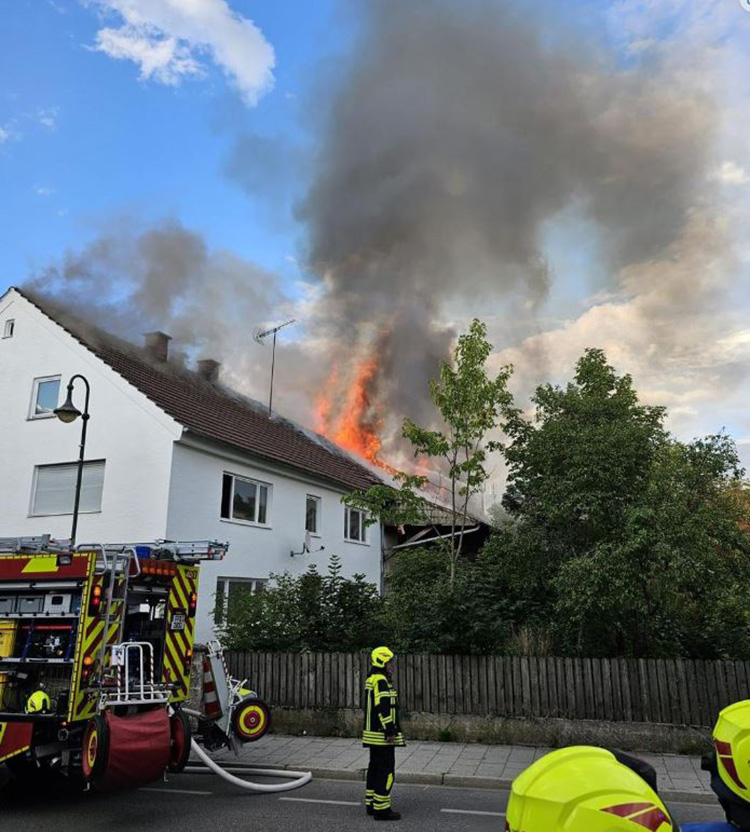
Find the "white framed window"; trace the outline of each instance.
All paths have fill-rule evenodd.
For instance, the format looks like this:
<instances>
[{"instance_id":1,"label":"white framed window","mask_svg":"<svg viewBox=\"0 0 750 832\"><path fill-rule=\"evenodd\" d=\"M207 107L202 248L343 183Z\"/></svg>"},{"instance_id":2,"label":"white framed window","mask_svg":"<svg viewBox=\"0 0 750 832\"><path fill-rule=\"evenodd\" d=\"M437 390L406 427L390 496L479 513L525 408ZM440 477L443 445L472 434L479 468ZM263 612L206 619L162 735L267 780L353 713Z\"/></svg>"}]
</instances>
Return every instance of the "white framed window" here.
<instances>
[{"instance_id":1,"label":"white framed window","mask_svg":"<svg viewBox=\"0 0 750 832\"><path fill-rule=\"evenodd\" d=\"M15 328L15 319L8 319L4 322L3 331L3 338L9 338L13 337Z\"/></svg>"},{"instance_id":2,"label":"white framed window","mask_svg":"<svg viewBox=\"0 0 750 832\"><path fill-rule=\"evenodd\" d=\"M316 535L320 535L321 509L321 497L308 494L306 498L305 530L311 534Z\"/></svg>"},{"instance_id":3,"label":"white framed window","mask_svg":"<svg viewBox=\"0 0 750 832\"><path fill-rule=\"evenodd\" d=\"M256 525L266 526L270 525L270 502L272 488L270 484L224 472L223 477L221 507L221 518Z\"/></svg>"},{"instance_id":4,"label":"white framed window","mask_svg":"<svg viewBox=\"0 0 750 832\"><path fill-rule=\"evenodd\" d=\"M58 407L61 376L48 376L44 377L35 378L33 382L31 402L29 416L30 419L37 419L54 417L54 409Z\"/></svg>"},{"instance_id":5,"label":"white framed window","mask_svg":"<svg viewBox=\"0 0 750 832\"><path fill-rule=\"evenodd\" d=\"M227 611L233 602L245 593L255 594L261 591L268 582L268 578L253 578L217 577L214 615L216 623L221 623L225 620Z\"/></svg>"},{"instance_id":6,"label":"white framed window","mask_svg":"<svg viewBox=\"0 0 750 832\"><path fill-rule=\"evenodd\" d=\"M367 528L365 524L365 515L363 511L346 506L345 508L344 529L344 538L349 541L363 543L367 543Z\"/></svg>"},{"instance_id":7,"label":"white framed window","mask_svg":"<svg viewBox=\"0 0 750 832\"><path fill-rule=\"evenodd\" d=\"M74 463L57 464L36 466L33 480L30 516L61 515L73 513L78 464ZM93 513L101 511L105 464L103 460L85 462L83 468L79 512L84 513Z\"/></svg>"}]
</instances>

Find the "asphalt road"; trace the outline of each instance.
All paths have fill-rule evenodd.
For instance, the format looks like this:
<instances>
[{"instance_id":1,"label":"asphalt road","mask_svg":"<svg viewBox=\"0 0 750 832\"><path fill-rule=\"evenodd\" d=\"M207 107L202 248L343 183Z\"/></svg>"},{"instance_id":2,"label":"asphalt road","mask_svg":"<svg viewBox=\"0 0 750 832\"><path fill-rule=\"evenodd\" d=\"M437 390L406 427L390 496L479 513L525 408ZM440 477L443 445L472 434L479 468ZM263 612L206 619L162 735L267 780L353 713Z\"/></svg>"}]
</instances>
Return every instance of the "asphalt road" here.
<instances>
[{"instance_id":1,"label":"asphalt road","mask_svg":"<svg viewBox=\"0 0 750 832\"><path fill-rule=\"evenodd\" d=\"M86 832L90 830L163 832L253 830L260 832L352 832L372 828L372 819L365 814L362 799L363 783L356 781L314 781L302 789L279 794L265 795L243 792L212 775L183 774L171 777L169 782L113 796L82 795L59 798L43 794L20 795L6 788L0 792L0 829L15 832ZM400 830L429 830L435 832L474 830L502 830L507 791L498 791L397 784L394 790L394 807L402 812L403 819L393 826ZM670 805L677 822L721 820L719 806L687 803Z\"/></svg>"}]
</instances>

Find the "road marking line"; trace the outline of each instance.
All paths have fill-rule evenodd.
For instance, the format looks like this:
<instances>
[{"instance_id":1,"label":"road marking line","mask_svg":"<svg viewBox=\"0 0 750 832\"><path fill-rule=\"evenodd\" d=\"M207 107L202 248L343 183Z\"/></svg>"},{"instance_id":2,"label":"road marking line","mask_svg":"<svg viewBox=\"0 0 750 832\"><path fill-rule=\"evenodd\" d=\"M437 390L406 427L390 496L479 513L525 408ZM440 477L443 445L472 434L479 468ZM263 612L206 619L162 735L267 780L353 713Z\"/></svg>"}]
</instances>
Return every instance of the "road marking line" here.
<instances>
[{"instance_id":1,"label":"road marking line","mask_svg":"<svg viewBox=\"0 0 750 832\"><path fill-rule=\"evenodd\" d=\"M473 810L451 809L444 809L439 810L444 813L457 814L480 815L485 816L504 817L506 813L497 812Z\"/></svg>"},{"instance_id":2,"label":"road marking line","mask_svg":"<svg viewBox=\"0 0 750 832\"><path fill-rule=\"evenodd\" d=\"M352 806L363 806L363 802L344 801L320 799L285 797L281 797L278 799L282 801L293 802L312 803L333 805Z\"/></svg>"},{"instance_id":3,"label":"road marking line","mask_svg":"<svg viewBox=\"0 0 750 832\"><path fill-rule=\"evenodd\" d=\"M138 790L142 791L163 793L172 794L195 795L199 795L204 796L213 794L213 792L209 791L162 788L143 787Z\"/></svg>"}]
</instances>

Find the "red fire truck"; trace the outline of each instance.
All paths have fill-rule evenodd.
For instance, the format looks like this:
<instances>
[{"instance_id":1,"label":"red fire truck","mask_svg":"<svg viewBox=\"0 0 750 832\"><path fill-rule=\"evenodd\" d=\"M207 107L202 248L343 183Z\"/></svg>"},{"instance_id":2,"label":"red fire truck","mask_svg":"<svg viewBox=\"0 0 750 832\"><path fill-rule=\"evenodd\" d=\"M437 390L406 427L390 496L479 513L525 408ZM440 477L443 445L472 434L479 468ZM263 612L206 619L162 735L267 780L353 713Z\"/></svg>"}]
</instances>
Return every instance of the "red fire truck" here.
<instances>
[{"instance_id":1,"label":"red fire truck","mask_svg":"<svg viewBox=\"0 0 750 832\"><path fill-rule=\"evenodd\" d=\"M34 538L0 538L0 757L18 777L32 777L52 771L108 789L141 784L161 778L166 770L176 772L184 767L191 751L191 727L182 705L189 697L200 560L223 558L228 546L214 541L160 541L144 543L70 546L46 536Z\"/></svg>"}]
</instances>

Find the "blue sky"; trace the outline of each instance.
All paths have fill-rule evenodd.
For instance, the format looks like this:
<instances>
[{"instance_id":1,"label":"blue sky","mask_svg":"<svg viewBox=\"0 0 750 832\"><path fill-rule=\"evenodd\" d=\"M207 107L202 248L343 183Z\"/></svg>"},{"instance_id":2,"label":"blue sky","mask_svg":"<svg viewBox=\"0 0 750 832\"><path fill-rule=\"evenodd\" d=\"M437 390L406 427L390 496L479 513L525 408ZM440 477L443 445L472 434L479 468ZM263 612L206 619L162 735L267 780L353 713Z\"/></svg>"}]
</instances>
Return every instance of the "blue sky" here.
<instances>
[{"instance_id":1,"label":"blue sky","mask_svg":"<svg viewBox=\"0 0 750 832\"><path fill-rule=\"evenodd\" d=\"M8 210L0 228L0 246L3 253L0 288L24 281L30 271L58 257L66 248L77 249L115 215L139 216L146 223L166 217L178 217L187 226L205 234L211 246L224 247L293 278L297 269L286 259L295 252L295 234L291 223L267 222L265 213L223 173L231 146L243 129L296 142L305 141L299 114L301 97L319 60L340 50L345 39L340 16L329 1L268 3L233 0L232 9L256 22L276 51L275 86L254 108L244 106L218 69L207 62L208 76L173 86L139 80L137 66L92 50L101 23L96 8L71 0L16 0L0 9L0 52L3 66L0 96L0 126L11 135L0 146L0 181Z\"/></svg>"}]
</instances>

